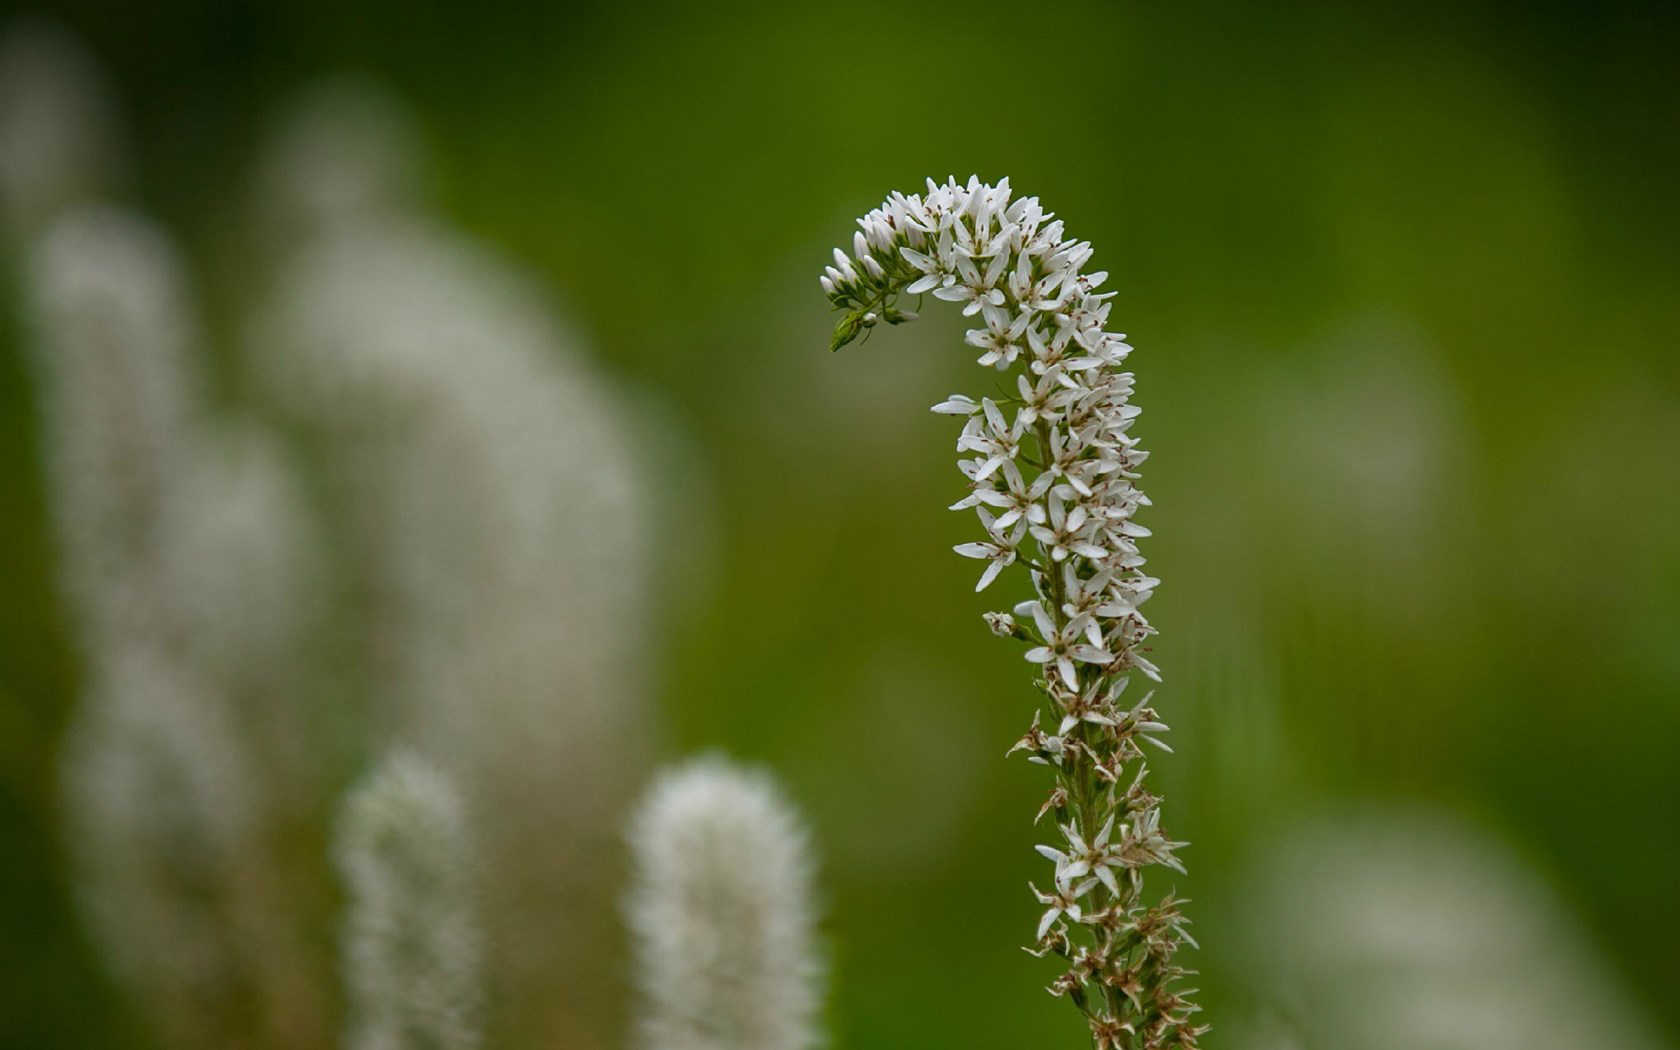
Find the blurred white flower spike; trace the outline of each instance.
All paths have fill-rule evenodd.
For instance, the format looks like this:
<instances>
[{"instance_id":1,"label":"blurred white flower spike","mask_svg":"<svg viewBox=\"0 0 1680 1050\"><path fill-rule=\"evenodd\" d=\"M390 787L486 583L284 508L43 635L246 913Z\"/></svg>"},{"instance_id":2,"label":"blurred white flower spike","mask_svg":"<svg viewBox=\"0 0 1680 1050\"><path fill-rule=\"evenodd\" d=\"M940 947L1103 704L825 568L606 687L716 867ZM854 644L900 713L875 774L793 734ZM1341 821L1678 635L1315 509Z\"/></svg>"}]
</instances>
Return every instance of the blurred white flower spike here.
<instances>
[{"instance_id":1,"label":"blurred white flower spike","mask_svg":"<svg viewBox=\"0 0 1680 1050\"><path fill-rule=\"evenodd\" d=\"M1275 1013L1280 1035L1293 1035L1296 1046L1334 1046L1342 1050L1400 1050L1423 1046L1445 1050L1574 1050L1585 1047L1654 1050L1670 1045L1557 894L1491 831L1442 812L1368 807L1302 823L1270 837L1253 873L1239 882L1238 907L1226 908L1252 1000ZM1244 1049L1268 1047L1251 1036L1238 1045Z\"/></svg>"},{"instance_id":2,"label":"blurred white flower spike","mask_svg":"<svg viewBox=\"0 0 1680 1050\"><path fill-rule=\"evenodd\" d=\"M426 167L419 131L409 109L376 82L345 73L312 85L293 103L266 142L254 176L257 213L254 217L265 248L277 253L306 244L311 238L398 219L418 208Z\"/></svg>"},{"instance_id":3,"label":"blurred white flower spike","mask_svg":"<svg viewBox=\"0 0 1680 1050\"><path fill-rule=\"evenodd\" d=\"M806 830L765 774L744 771L716 758L700 760L660 776L628 828L635 869L627 910L635 940L634 967L639 994L637 1023L640 1050L807 1050L819 1043L815 1019L820 1002L820 971L813 942L812 868Z\"/></svg>"},{"instance_id":4,"label":"blurred white flower spike","mask_svg":"<svg viewBox=\"0 0 1680 1050\"><path fill-rule=\"evenodd\" d=\"M53 224L32 250L27 276L26 301L33 363L38 377L49 497L59 542L64 588L78 620L84 648L92 654L106 650L116 639L173 632L175 620L163 529L172 486L189 456L198 394L189 358L195 347L194 315L180 264L168 239L148 222L125 212L102 208L71 213Z\"/></svg>"},{"instance_id":5,"label":"blurred white flower spike","mask_svg":"<svg viewBox=\"0 0 1680 1050\"><path fill-rule=\"evenodd\" d=\"M476 913L472 847L462 802L448 778L416 755L401 753L388 757L361 787L346 799L338 831L337 858L349 908L344 933L344 964L352 1021L345 1045L350 1050L471 1050L482 1043L483 945Z\"/></svg>"},{"instance_id":6,"label":"blurred white flower spike","mask_svg":"<svg viewBox=\"0 0 1680 1050\"><path fill-rule=\"evenodd\" d=\"M1014 564L1028 567L1035 597L984 618L994 634L1026 642L1025 659L1043 670L1037 683L1049 701L1014 748L1054 770L1056 783L1039 816L1053 815L1060 841L1037 850L1055 865L1050 892L1031 890L1045 907L1031 952L1060 958L1067 968L1049 987L1053 995L1069 997L1088 1021L1096 1050L1194 1048L1202 1031L1174 955L1190 939L1173 893L1148 906L1143 902L1143 869L1157 864L1182 873L1175 843L1159 828L1159 798L1146 790L1142 745L1166 730L1149 704L1152 694L1121 702L1132 670L1158 682L1160 673L1145 654L1154 629L1140 610L1160 582L1147 574L1136 542L1150 532L1133 518L1150 501L1137 484L1146 454L1129 432L1140 410L1130 403L1134 376L1121 368L1132 349L1122 334L1106 331L1113 292L1100 291L1107 272L1085 273L1093 247L1065 235L1064 226L1031 197L1015 198L1006 179L993 186L975 178L928 183L926 195L896 193L859 220L851 257L839 249L819 282L833 305L845 312L830 343L836 351L878 326L915 319L900 301L928 293L984 324L966 334L980 364L1012 378L1009 394L979 399L955 394L932 410L966 419L956 447L968 491L951 509L974 509L986 536L955 548L958 554L986 562L976 587L983 590Z\"/></svg>"},{"instance_id":7,"label":"blurred white flower spike","mask_svg":"<svg viewBox=\"0 0 1680 1050\"><path fill-rule=\"evenodd\" d=\"M359 128L385 128L375 137L395 153L411 148L403 120L376 96L358 100L351 81L311 94L270 152L266 210L300 217L296 236L278 248L274 287L251 326L248 353L257 384L331 466L323 487L341 543L335 577L362 613L341 632L372 694L371 732L412 740L451 774L480 817L474 832L486 859L486 925L493 940L498 1032L535 1043L594 1046L612 1038L612 971L597 959L617 944L611 909L617 874L593 860L617 841L624 806L640 773L650 637L660 612L650 604L652 496L633 418L614 383L590 365L579 336L558 321L541 290L486 249L428 217L404 195L419 158L337 148ZM566 998L547 994L557 983L573 990Z\"/></svg>"},{"instance_id":8,"label":"blurred white flower spike","mask_svg":"<svg viewBox=\"0 0 1680 1050\"><path fill-rule=\"evenodd\" d=\"M241 703L283 694L292 686L302 527L286 465L276 454L242 458L240 467L209 469L216 457L192 357L199 347L186 276L166 235L147 221L114 208L87 208L55 219L30 248L23 299L41 409L46 486L56 534L62 583L88 682L64 761L72 856L86 920L122 980L170 1046L224 1046L235 1033L259 1031L279 1045L307 1041L321 1013L298 974L307 971L291 922L289 879L278 871L269 839L276 795L307 805L291 788L313 781L316 770L297 703Z\"/></svg>"},{"instance_id":9,"label":"blurred white flower spike","mask_svg":"<svg viewBox=\"0 0 1680 1050\"><path fill-rule=\"evenodd\" d=\"M250 1025L251 994L238 921L237 872L251 861L255 813L244 766L217 697L207 694L189 671L143 645L129 645L121 653L105 653L91 671L93 681L68 730L62 762L67 840L81 914L114 976L132 995L161 1045L193 1050L222 1047Z\"/></svg>"}]
</instances>

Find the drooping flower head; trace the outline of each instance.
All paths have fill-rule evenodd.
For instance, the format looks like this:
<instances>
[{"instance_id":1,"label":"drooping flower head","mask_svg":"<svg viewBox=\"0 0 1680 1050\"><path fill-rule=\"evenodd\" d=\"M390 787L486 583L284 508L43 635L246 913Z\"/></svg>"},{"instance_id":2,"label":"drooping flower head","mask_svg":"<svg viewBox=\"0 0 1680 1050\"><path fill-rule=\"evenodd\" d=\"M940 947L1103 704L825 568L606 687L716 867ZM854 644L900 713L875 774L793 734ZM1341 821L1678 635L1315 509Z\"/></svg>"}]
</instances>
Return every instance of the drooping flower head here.
<instances>
[{"instance_id":1,"label":"drooping flower head","mask_svg":"<svg viewBox=\"0 0 1680 1050\"><path fill-rule=\"evenodd\" d=\"M1101 290L1108 274L1084 271L1094 252L1030 197L1015 198L1006 179L993 186L973 177L966 183L928 181L926 195L896 193L859 220L850 257L838 248L820 283L833 305L844 311L830 346L837 350L881 325L914 320L903 299L927 294L959 305L979 325L965 334L981 365L1003 374L1005 394L977 400L958 393L932 409L966 420L956 445L967 492L951 509L975 511L983 537L957 546L956 553L985 562L976 590L984 590L1013 564L1027 566L1034 597L985 618L993 633L1025 642L1024 658L1042 671L1037 683L1049 702L1014 748L1055 770L1056 784L1039 815L1053 815L1060 841L1037 849L1054 867L1050 892L1032 888L1044 910L1031 951L1060 957L1069 967L1049 989L1070 998L1087 1017L1096 1047L1194 1047L1202 1028L1190 1022L1196 1007L1172 988L1184 971L1172 959L1188 935L1172 894L1150 907L1142 902L1144 868L1158 864L1179 872L1178 847L1159 827L1159 798L1146 791L1140 743L1165 730L1145 697L1122 700L1131 671L1160 680L1145 644L1155 631L1140 609L1157 588L1136 543L1150 531L1133 519L1150 501L1137 485L1146 454L1130 431L1139 411L1131 402L1133 375L1122 367L1132 349L1123 334L1107 331L1112 292Z\"/></svg>"},{"instance_id":2,"label":"drooping flower head","mask_svg":"<svg viewBox=\"0 0 1680 1050\"><path fill-rule=\"evenodd\" d=\"M640 1045L645 1050L805 1050L816 1043L814 1016L818 1004L817 967L812 941L811 868L805 830L766 776L742 771L720 760L706 759L667 773L657 782L629 826L636 880L626 908L635 938Z\"/></svg>"}]
</instances>

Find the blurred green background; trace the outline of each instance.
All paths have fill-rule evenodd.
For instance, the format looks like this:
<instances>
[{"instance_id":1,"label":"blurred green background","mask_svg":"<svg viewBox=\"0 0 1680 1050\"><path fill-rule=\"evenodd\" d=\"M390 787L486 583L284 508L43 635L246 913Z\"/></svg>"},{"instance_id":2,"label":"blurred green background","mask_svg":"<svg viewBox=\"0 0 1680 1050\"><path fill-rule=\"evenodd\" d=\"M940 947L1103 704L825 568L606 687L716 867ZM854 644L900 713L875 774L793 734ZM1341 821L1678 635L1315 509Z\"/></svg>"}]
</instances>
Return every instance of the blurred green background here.
<instances>
[{"instance_id":1,"label":"blurred green background","mask_svg":"<svg viewBox=\"0 0 1680 1050\"><path fill-rule=\"evenodd\" d=\"M1581 920L1615 976L1673 1042L1680 1028L1680 420L1677 15L1672 5L1411 4L1381 14L1332 5L664 4L597 6L163 3L50 6L108 68L136 134L139 203L183 237L214 328L232 330L247 295L234 242L253 147L277 106L316 75L371 72L415 107L435 162L433 193L445 215L539 277L587 336L602 367L664 402L694 443L708 545L666 583L678 606L660 653L656 749L669 758L712 746L771 766L810 818L822 853L833 1039L837 1047L1079 1045L1077 1018L1038 990L1050 974L1018 950L1032 923L1030 819L1045 786L1039 770L1001 759L1034 702L1017 654L984 631L971 566L948 552L973 526L942 508L959 494L950 423L925 406L985 382L946 312L831 357L817 273L858 216L892 189L973 171L1043 197L1111 273L1117 326L1132 335L1147 470L1162 710L1178 753L1158 763L1171 829L1185 839L1214 1045L1234 1045L1249 1010L1238 952L1220 945L1250 863L1301 818L1366 802L1418 802L1462 814L1513 847ZM0 365L6 577L0 617L0 1044L21 1047L141 1045L69 907L52 765L79 678L52 575L32 394L9 312Z\"/></svg>"}]
</instances>

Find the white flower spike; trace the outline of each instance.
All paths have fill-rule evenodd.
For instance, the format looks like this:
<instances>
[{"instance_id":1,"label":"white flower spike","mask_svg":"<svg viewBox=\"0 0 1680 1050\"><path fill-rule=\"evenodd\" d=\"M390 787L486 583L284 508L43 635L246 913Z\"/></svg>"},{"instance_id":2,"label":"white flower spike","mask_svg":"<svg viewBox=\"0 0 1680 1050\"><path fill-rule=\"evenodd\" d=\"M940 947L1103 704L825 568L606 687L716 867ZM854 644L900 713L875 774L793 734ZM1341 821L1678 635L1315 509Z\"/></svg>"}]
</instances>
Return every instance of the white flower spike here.
<instances>
[{"instance_id":1,"label":"white flower spike","mask_svg":"<svg viewBox=\"0 0 1680 1050\"><path fill-rule=\"evenodd\" d=\"M450 780L417 756L400 753L389 758L346 801L339 831L337 858L350 904L343 945L353 1022L345 1045L353 1050L470 1050L480 1045L482 946L473 890L463 806Z\"/></svg>"},{"instance_id":2,"label":"white flower spike","mask_svg":"<svg viewBox=\"0 0 1680 1050\"><path fill-rule=\"evenodd\" d=\"M664 775L654 786L629 827L636 880L626 906L636 943L635 966L640 995L639 1046L644 1050L806 1050L816 1044L814 1018L819 1001L818 970L813 947L810 862L805 830L765 775L744 772L718 759L704 759Z\"/></svg>"},{"instance_id":3,"label":"white flower spike","mask_svg":"<svg viewBox=\"0 0 1680 1050\"><path fill-rule=\"evenodd\" d=\"M1015 198L1006 179L991 186L972 176L967 183L928 181L926 195L896 193L858 221L853 258L838 250L820 283L832 304L845 312L830 343L836 351L877 326L914 319L899 300L924 294L957 304L981 325L965 335L983 367L1014 374L1016 395L975 399L955 393L932 411L965 418L956 449L970 491L951 508L975 511L986 536L955 547L957 554L987 561L978 590L1017 562L1029 568L1036 599L985 617L994 635L1028 642L1024 659L1041 668L1054 736L1040 729L1041 711L1014 749L1055 770L1057 784L1040 815L1054 811L1064 842L1036 847L1055 867L1053 895L1032 890L1044 906L1032 953L1059 956L1069 967L1050 987L1082 1008L1098 1048L1194 1050L1205 1027L1191 1021L1198 1008L1175 986L1186 971L1172 961L1187 937L1172 894L1151 907L1142 902L1143 868L1157 864L1182 873L1173 842L1159 829L1159 798L1143 790L1140 744L1166 729L1146 702L1124 711L1116 703L1131 670L1160 680L1144 648L1154 629L1140 610L1159 582L1145 574L1137 540L1150 534L1133 516L1150 502L1136 485L1146 455L1130 432L1140 410L1130 403L1134 376L1121 368L1132 349L1123 335L1106 331L1113 292L1099 292L1107 272L1084 273L1093 247L1071 238L1035 198ZM1139 765L1130 789L1118 790L1125 765Z\"/></svg>"}]
</instances>

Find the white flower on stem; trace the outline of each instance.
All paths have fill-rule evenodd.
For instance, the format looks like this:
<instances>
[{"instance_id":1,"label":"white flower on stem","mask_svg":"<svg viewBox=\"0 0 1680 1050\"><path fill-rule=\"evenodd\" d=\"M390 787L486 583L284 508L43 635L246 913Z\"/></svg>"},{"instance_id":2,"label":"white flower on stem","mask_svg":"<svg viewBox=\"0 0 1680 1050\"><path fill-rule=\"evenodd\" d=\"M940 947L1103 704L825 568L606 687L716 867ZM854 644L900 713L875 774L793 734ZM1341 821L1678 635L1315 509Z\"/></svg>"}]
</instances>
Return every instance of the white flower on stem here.
<instances>
[{"instance_id":1,"label":"white flower on stem","mask_svg":"<svg viewBox=\"0 0 1680 1050\"><path fill-rule=\"evenodd\" d=\"M1113 713L1113 700L1123 688L1126 679L1120 679L1120 687L1107 686L1100 678L1093 681L1077 694L1066 690L1058 690L1053 694L1064 713L1057 733L1064 735L1078 726L1081 722L1101 726L1115 726L1119 724Z\"/></svg>"},{"instance_id":2,"label":"white flower on stem","mask_svg":"<svg viewBox=\"0 0 1680 1050\"><path fill-rule=\"evenodd\" d=\"M1059 419L1066 408L1074 399L1075 389L1070 389L1062 383L1062 373L1059 368L1051 370L1033 382L1029 382L1025 374L1017 374L1017 385L1022 407L1018 415L1018 421L1024 426L1030 426L1042 419L1054 422Z\"/></svg>"},{"instance_id":3,"label":"white flower on stem","mask_svg":"<svg viewBox=\"0 0 1680 1050\"><path fill-rule=\"evenodd\" d=\"M950 506L951 510L969 509L983 504L1002 511L995 519L982 519L982 524L990 531L1009 530L1010 543L1017 546L1026 537L1029 516L1049 487L1049 479L1041 475L1028 484L1014 460L1005 462L1000 470L981 481L974 480L983 461L977 459L959 461L959 470L970 479L971 493Z\"/></svg>"},{"instance_id":4,"label":"white flower on stem","mask_svg":"<svg viewBox=\"0 0 1680 1050\"><path fill-rule=\"evenodd\" d=\"M1054 665L1067 689L1079 688L1075 661L1092 664L1106 664L1114 658L1100 647L1102 640L1097 621L1088 615L1081 614L1058 626L1045 611L1042 603L1034 602L1031 606L1031 613L1043 641L1042 645L1032 648L1024 656L1031 663Z\"/></svg>"},{"instance_id":5,"label":"white flower on stem","mask_svg":"<svg viewBox=\"0 0 1680 1050\"><path fill-rule=\"evenodd\" d=\"M1090 845L1092 871L1112 894L1117 896L1121 893L1114 871L1119 865L1119 859L1109 844L1109 838L1114 826L1115 816L1111 813L1104 825Z\"/></svg>"},{"instance_id":6,"label":"white flower on stem","mask_svg":"<svg viewBox=\"0 0 1680 1050\"><path fill-rule=\"evenodd\" d=\"M1071 617L1083 612L1098 616L1105 615L1101 610L1110 604L1114 577L1112 568L1105 566L1086 579L1079 575L1073 562L1064 562L1060 569L1064 599L1062 610L1065 615Z\"/></svg>"},{"instance_id":7,"label":"white flower on stem","mask_svg":"<svg viewBox=\"0 0 1680 1050\"><path fill-rule=\"evenodd\" d=\"M971 558L986 559L988 563L975 588L977 592L985 589L1003 569L1015 561L1016 553L1014 546L998 539L992 529L992 522L983 509L980 513L994 539L983 542L972 542L956 545L953 549L960 555Z\"/></svg>"},{"instance_id":8,"label":"white flower on stem","mask_svg":"<svg viewBox=\"0 0 1680 1050\"><path fill-rule=\"evenodd\" d=\"M978 364L1005 370L1014 365L1022 350L1021 341L1031 322L1031 315L1026 313L1012 318L1008 312L996 307L989 307L982 312L987 328L969 330L965 335L965 341L970 345L985 351L977 360Z\"/></svg>"},{"instance_id":9,"label":"white flower on stem","mask_svg":"<svg viewBox=\"0 0 1680 1050\"><path fill-rule=\"evenodd\" d=\"M976 481L984 480L1006 463L1011 462L1020 455L1020 441L1025 427L1018 418L1013 424L1007 422L995 402L988 397L981 400L982 415L970 417L957 443L957 450L977 453L984 459L974 477Z\"/></svg>"},{"instance_id":10,"label":"white flower on stem","mask_svg":"<svg viewBox=\"0 0 1680 1050\"><path fill-rule=\"evenodd\" d=\"M1073 825L1062 825L1061 829L1069 847L1065 852L1046 845L1035 846L1036 851L1056 864L1056 882L1059 887L1071 885L1073 880L1094 875L1094 880L1083 884L1087 890L1097 882L1101 882L1111 893L1118 894L1120 890L1113 869L1123 865L1115 849L1110 847L1109 841L1115 825L1115 815L1111 814L1089 844ZM1075 894L1082 897L1085 891L1079 891Z\"/></svg>"},{"instance_id":11,"label":"white flower on stem","mask_svg":"<svg viewBox=\"0 0 1680 1050\"><path fill-rule=\"evenodd\" d=\"M967 254L959 254L956 259L957 282L933 289L933 295L941 300L963 303L963 316L973 316L986 307L1001 307L1006 300L1003 291L995 287L1002 274L1002 267L1006 260L1005 256L1000 255L990 261L983 270Z\"/></svg>"},{"instance_id":12,"label":"white flower on stem","mask_svg":"<svg viewBox=\"0 0 1680 1050\"><path fill-rule=\"evenodd\" d=\"M1025 659L1046 668L1042 684L1060 725L1053 736L1034 723L1013 749L1057 771L1052 799L1085 798L1089 776L1112 786L1139 752L1134 737L1157 745L1155 712L1141 705L1123 717L1114 706L1130 671L1160 677L1141 649L1154 630L1138 609L1156 589L1136 543L1150 531L1133 519L1150 501L1136 486L1146 454L1129 433L1139 409L1130 403L1134 377L1118 368L1132 350L1122 334L1105 332L1114 293L1099 291L1109 274L1083 272L1095 253L1090 243L1070 238L1034 197L1015 199L1006 181L990 187L975 179L927 183L926 194L894 194L858 223L868 236L854 239L855 265L839 254L824 286L844 316L830 345L838 350L894 310L899 296L931 292L985 323L965 333L965 343L982 351L978 363L1015 376L1010 420L993 399L953 396L934 411L967 417L957 447L970 490L952 509L974 509L987 536L955 547L959 554L988 560L981 588L1017 560L1029 564L1035 597L1005 614L987 615L994 634L1033 641ZM1177 865L1174 844L1158 830L1158 800L1136 785L1120 800L1111 788L1073 808L1065 849L1039 848L1058 864L1056 895L1034 892L1049 909L1040 920L1037 949L1076 960L1050 988L1081 1003L1098 1047L1193 1050L1202 1029L1188 1020L1197 1008L1171 987L1185 972L1167 963L1182 937L1172 899L1152 909L1142 905L1140 864ZM1155 964L1143 973L1116 937L1056 926L1062 918L1096 915L1110 934L1119 926L1149 927L1148 949ZM1125 999L1080 993L1087 984L1123 990ZM1098 895L1095 906L1078 903L1088 891Z\"/></svg>"},{"instance_id":13,"label":"white flower on stem","mask_svg":"<svg viewBox=\"0 0 1680 1050\"><path fill-rule=\"evenodd\" d=\"M1166 839L1159 829L1159 809L1151 807L1142 811L1129 824L1122 826L1122 838L1114 849L1118 862L1127 869L1136 869L1149 864L1161 864L1184 875L1186 869L1174 854L1175 850L1187 844Z\"/></svg>"},{"instance_id":14,"label":"white flower on stem","mask_svg":"<svg viewBox=\"0 0 1680 1050\"><path fill-rule=\"evenodd\" d=\"M1097 562L1106 557L1107 551L1093 541L1096 527L1083 505L1076 503L1070 511L1064 506L1064 502L1053 489L1047 502L1048 513L1040 506L1034 506L1029 513L1029 519L1033 521L1030 530L1035 539L1047 550L1054 561L1063 562L1073 553Z\"/></svg>"},{"instance_id":15,"label":"white flower on stem","mask_svg":"<svg viewBox=\"0 0 1680 1050\"><path fill-rule=\"evenodd\" d=\"M1098 881L1094 879L1089 879L1074 885L1064 886L1058 883L1054 894L1043 893L1035 885L1029 884L1029 888L1042 904L1048 905L1037 926L1037 939L1042 942L1056 922L1064 916L1076 923L1083 921L1084 913L1080 900Z\"/></svg>"}]
</instances>

